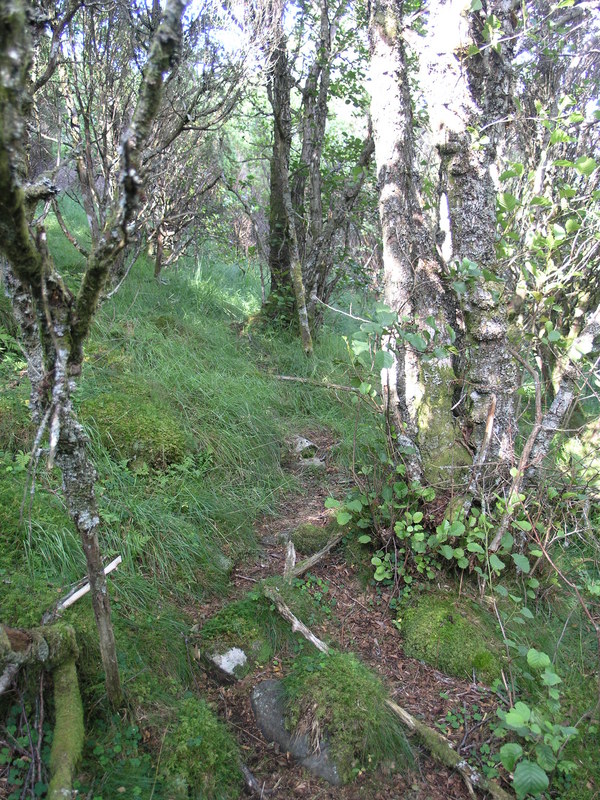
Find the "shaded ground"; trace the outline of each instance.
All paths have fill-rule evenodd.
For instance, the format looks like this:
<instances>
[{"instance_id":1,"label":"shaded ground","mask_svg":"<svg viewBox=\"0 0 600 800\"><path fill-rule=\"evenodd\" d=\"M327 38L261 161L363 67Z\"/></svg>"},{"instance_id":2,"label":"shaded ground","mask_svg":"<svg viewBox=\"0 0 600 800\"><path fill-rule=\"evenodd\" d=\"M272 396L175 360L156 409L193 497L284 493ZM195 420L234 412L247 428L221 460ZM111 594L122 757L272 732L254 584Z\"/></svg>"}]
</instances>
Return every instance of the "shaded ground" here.
<instances>
[{"instance_id":1,"label":"shaded ground","mask_svg":"<svg viewBox=\"0 0 600 800\"><path fill-rule=\"evenodd\" d=\"M363 588L354 569L338 548L311 571L309 581L317 587L319 578L329 589L320 600L328 616L327 624L313 631L318 635L330 634L343 648L358 653L364 662L381 674L393 700L416 716L445 733L467 757L484 745L485 720L494 712L495 704L485 687L448 677L420 662L403 656L399 634L393 623L394 617L387 604L390 598L373 592L373 587ZM219 687L208 677L202 675L198 688L211 699L237 735L245 762L266 792L263 796L282 800L289 798L353 800L369 798L373 800L461 800L470 796L460 776L436 763L412 740L417 762L415 770L407 774L377 772L359 775L352 785L335 788L313 777L274 745L267 743L256 726L250 704L250 694L254 685L267 678L281 678L286 663L275 660L233 686ZM305 491L304 495L290 498L278 517L262 519L255 530L263 548L258 558L235 568L230 599L242 594L265 576L282 573L285 554L284 536L305 522L324 526L329 518L324 506L325 499L332 494L343 498L348 482L329 462L325 471L302 468L297 460L291 459L287 467L298 475ZM318 455L326 460L331 443L325 434L304 432L318 447ZM211 616L223 602L197 608L198 622ZM476 719L472 718L473 706L477 706Z\"/></svg>"}]
</instances>

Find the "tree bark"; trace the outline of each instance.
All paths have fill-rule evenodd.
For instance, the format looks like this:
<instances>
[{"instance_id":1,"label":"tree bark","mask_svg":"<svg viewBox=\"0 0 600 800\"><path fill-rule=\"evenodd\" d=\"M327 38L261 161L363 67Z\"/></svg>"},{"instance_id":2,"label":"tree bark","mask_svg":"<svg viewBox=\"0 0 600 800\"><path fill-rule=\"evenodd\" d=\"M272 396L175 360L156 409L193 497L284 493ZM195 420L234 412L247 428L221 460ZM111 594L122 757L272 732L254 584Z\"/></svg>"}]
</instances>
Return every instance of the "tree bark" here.
<instances>
[{"instance_id":1,"label":"tree bark","mask_svg":"<svg viewBox=\"0 0 600 800\"><path fill-rule=\"evenodd\" d=\"M431 123L441 162L440 196L447 202L453 261L460 266L465 258L487 272L485 276L465 280L461 296L465 332L462 365L464 388L460 412L464 415L474 448L480 450L484 440L492 397L496 397L492 437L488 449L488 457L493 464L494 478L507 471L513 462L516 428L514 394L517 387L517 371L508 349L508 300L512 294L512 278L498 264L495 253L496 219L496 190L491 173L502 138L511 99L511 60L512 4L503 0L491 0L485 13L498 15L509 40L494 48L483 39L484 11L463 13L458 4L443 1L432 7L427 22L427 34L419 43L422 80L426 89ZM474 132L484 125L487 137L479 141ZM481 46L480 51L470 55L466 49L468 45ZM481 478L485 478L485 469L480 469Z\"/></svg>"},{"instance_id":2,"label":"tree bark","mask_svg":"<svg viewBox=\"0 0 600 800\"><path fill-rule=\"evenodd\" d=\"M451 355L448 351L438 351L436 357L423 358L420 351L403 337L404 332L420 334L428 351L433 351L432 320L437 332L436 346L449 345L449 331L456 329L456 313L444 283L441 263L436 253L435 242L424 215L418 192L418 178L415 168L413 121L404 47L401 37L403 3L398 0L376 0L372 5L369 31L371 51L371 108L379 193L379 209L383 240L385 301L398 315L399 330L391 344L396 356L395 366L382 374L384 390L396 431L395 436L399 452L404 458L411 480L425 478L435 484L452 477L452 469L468 461L467 454L457 443L455 419L452 412L455 377Z\"/></svg>"}]
</instances>

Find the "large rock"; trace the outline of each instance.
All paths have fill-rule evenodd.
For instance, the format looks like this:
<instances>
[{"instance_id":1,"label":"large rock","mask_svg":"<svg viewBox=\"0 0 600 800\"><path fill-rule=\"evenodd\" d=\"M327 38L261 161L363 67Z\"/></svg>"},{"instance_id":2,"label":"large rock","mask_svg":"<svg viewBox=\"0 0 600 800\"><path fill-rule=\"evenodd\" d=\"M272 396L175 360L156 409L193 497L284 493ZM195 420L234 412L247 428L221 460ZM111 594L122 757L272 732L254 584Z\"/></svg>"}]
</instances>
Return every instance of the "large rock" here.
<instances>
[{"instance_id":1,"label":"large rock","mask_svg":"<svg viewBox=\"0 0 600 800\"><path fill-rule=\"evenodd\" d=\"M252 708L258 725L264 737L269 741L276 742L284 752L288 752L308 770L313 774L336 786L342 783L338 767L333 761L330 755L328 742L325 738L320 744L318 752L313 752L307 734L290 734L285 727L285 713L284 690L283 684L277 680L265 680L256 686L252 692L251 699Z\"/></svg>"}]
</instances>

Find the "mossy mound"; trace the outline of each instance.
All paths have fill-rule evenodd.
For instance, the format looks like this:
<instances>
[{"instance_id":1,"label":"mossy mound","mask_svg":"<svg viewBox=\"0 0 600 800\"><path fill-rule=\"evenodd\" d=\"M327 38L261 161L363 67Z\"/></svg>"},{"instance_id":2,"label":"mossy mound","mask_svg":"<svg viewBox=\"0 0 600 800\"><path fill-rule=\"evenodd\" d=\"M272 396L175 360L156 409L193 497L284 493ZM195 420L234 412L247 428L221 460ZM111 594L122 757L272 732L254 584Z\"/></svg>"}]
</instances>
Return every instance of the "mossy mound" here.
<instances>
[{"instance_id":1,"label":"mossy mound","mask_svg":"<svg viewBox=\"0 0 600 800\"><path fill-rule=\"evenodd\" d=\"M478 677L489 684L501 675L501 658L493 621L485 611L466 599L456 601L433 593L421 596L411 607L402 610L399 620L406 655L419 659L448 674L463 678L472 678L474 670Z\"/></svg>"},{"instance_id":2,"label":"mossy mound","mask_svg":"<svg viewBox=\"0 0 600 800\"><path fill-rule=\"evenodd\" d=\"M257 593L251 593L242 599L227 605L205 623L199 633L199 644L202 654L209 656L238 646L244 652L248 659L244 665L236 667L235 674L240 679L253 670L256 665L263 664L272 657L278 642L285 633L284 625L271 610L269 601Z\"/></svg>"},{"instance_id":3,"label":"mossy mound","mask_svg":"<svg viewBox=\"0 0 600 800\"><path fill-rule=\"evenodd\" d=\"M82 420L97 427L102 443L110 453L130 462L140 464L144 463L157 468L163 468L173 463L180 463L193 445L180 421L166 404L141 393L138 387L128 386L103 394L99 394L84 401L81 407L80 414Z\"/></svg>"},{"instance_id":4,"label":"mossy mound","mask_svg":"<svg viewBox=\"0 0 600 800\"><path fill-rule=\"evenodd\" d=\"M223 723L218 719L205 702L190 696L179 704L177 719L168 731L164 744L162 769L169 797L196 800L233 800L240 796L243 780L239 765L239 755L235 741Z\"/></svg>"},{"instance_id":5,"label":"mossy mound","mask_svg":"<svg viewBox=\"0 0 600 800\"><path fill-rule=\"evenodd\" d=\"M289 730L311 733L316 745L323 736L328 738L332 756L337 765L343 781L348 783L360 770L370 770L385 762L391 768L412 763L411 752L400 723L385 704L387 693L380 679L351 653L337 653L296 658L291 672L284 682L285 687Z\"/></svg>"},{"instance_id":6,"label":"mossy mound","mask_svg":"<svg viewBox=\"0 0 600 800\"><path fill-rule=\"evenodd\" d=\"M291 535L291 539L297 552L303 555L309 556L321 550L327 543L331 537L333 532L330 525L323 527L307 523L298 527Z\"/></svg>"},{"instance_id":7,"label":"mossy mound","mask_svg":"<svg viewBox=\"0 0 600 800\"><path fill-rule=\"evenodd\" d=\"M216 614L205 622L198 634L198 645L203 657L218 653L237 647L244 651L248 660L243 666L237 666L233 674L240 679L248 674L257 666L263 664L276 654L292 644L300 636L293 633L289 625L274 608L270 600L263 595L260 583L255 591L250 592L242 599L226 605ZM284 601L300 619L313 625L323 620L323 613L309 594L301 591L278 579L270 579L266 582L277 587L278 592Z\"/></svg>"}]
</instances>

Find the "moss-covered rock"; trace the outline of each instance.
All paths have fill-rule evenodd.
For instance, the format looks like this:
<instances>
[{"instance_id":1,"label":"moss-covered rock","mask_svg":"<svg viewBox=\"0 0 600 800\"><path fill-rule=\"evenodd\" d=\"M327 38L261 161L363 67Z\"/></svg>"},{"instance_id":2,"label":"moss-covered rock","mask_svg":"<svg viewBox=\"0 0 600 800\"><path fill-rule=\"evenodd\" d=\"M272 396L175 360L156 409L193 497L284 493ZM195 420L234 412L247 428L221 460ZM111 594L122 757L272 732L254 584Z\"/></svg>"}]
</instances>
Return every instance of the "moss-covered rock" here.
<instances>
[{"instance_id":1,"label":"moss-covered rock","mask_svg":"<svg viewBox=\"0 0 600 800\"><path fill-rule=\"evenodd\" d=\"M325 527L314 525L309 523L305 523L292 532L291 539L295 548L300 554L308 556L317 552L323 548L332 536L332 531L329 525Z\"/></svg>"},{"instance_id":2,"label":"moss-covered rock","mask_svg":"<svg viewBox=\"0 0 600 800\"><path fill-rule=\"evenodd\" d=\"M359 770L372 769L385 762L389 767L411 763L411 753L400 723L385 704L387 693L379 677L369 669L352 653L335 653L296 658L291 673L284 681L285 687L289 730L301 732L309 731L315 745L325 736L328 740L331 753L343 781L348 782Z\"/></svg>"},{"instance_id":3,"label":"moss-covered rock","mask_svg":"<svg viewBox=\"0 0 600 800\"><path fill-rule=\"evenodd\" d=\"M111 453L134 463L144 463L159 468L182 461L193 445L181 422L166 403L151 397L135 386L122 385L117 389L89 398L83 402L80 411L81 419L88 425L94 425L98 431L103 444Z\"/></svg>"},{"instance_id":4,"label":"moss-covered rock","mask_svg":"<svg viewBox=\"0 0 600 800\"><path fill-rule=\"evenodd\" d=\"M170 727L164 742L162 769L168 789L166 796L196 800L232 800L239 797L243 783L239 762L239 756L236 743L224 724L218 719L205 702L190 696L179 704L177 719Z\"/></svg>"},{"instance_id":5,"label":"moss-covered rock","mask_svg":"<svg viewBox=\"0 0 600 800\"><path fill-rule=\"evenodd\" d=\"M280 633L281 623L271 611L268 600L253 593L243 599L227 605L205 623L198 634L200 655L205 659L217 654L221 654L233 648L240 648L247 656L246 662L235 667L234 674L236 678L242 678L254 669L257 664L264 664L273 654L273 643Z\"/></svg>"},{"instance_id":6,"label":"moss-covered rock","mask_svg":"<svg viewBox=\"0 0 600 800\"><path fill-rule=\"evenodd\" d=\"M459 601L434 593L420 596L412 606L402 610L399 619L406 655L422 660L442 671L460 678L471 678L474 670L479 678L489 683L500 677L501 665L500 649L493 619L482 609L466 598Z\"/></svg>"}]
</instances>

